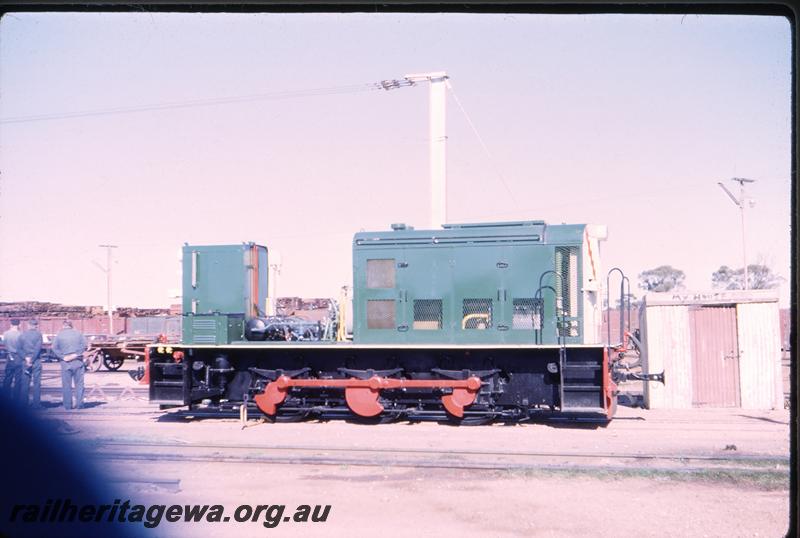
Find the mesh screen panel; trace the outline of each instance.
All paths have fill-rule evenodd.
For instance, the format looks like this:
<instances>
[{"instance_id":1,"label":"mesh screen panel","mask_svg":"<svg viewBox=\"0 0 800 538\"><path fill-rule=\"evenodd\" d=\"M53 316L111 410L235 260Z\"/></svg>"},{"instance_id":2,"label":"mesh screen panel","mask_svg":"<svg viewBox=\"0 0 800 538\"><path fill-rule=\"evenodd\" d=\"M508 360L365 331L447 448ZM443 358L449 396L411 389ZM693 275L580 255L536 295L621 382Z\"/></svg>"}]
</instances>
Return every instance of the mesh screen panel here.
<instances>
[{"instance_id":1,"label":"mesh screen panel","mask_svg":"<svg viewBox=\"0 0 800 538\"><path fill-rule=\"evenodd\" d=\"M396 325L396 306L394 300L367 300L367 329L394 329Z\"/></svg>"},{"instance_id":2,"label":"mesh screen panel","mask_svg":"<svg viewBox=\"0 0 800 538\"><path fill-rule=\"evenodd\" d=\"M521 298L513 300L513 306L512 329L526 329L530 330L537 329L541 329L541 312L544 301L531 298Z\"/></svg>"},{"instance_id":3,"label":"mesh screen panel","mask_svg":"<svg viewBox=\"0 0 800 538\"><path fill-rule=\"evenodd\" d=\"M367 288L395 288L395 272L396 268L394 259L371 259L367 261Z\"/></svg>"},{"instance_id":4,"label":"mesh screen panel","mask_svg":"<svg viewBox=\"0 0 800 538\"><path fill-rule=\"evenodd\" d=\"M556 278L556 286L557 294L556 301L557 317L562 320L558 328L560 336L579 336L578 310L579 306L578 291L578 247L556 247L555 252L555 270L562 276Z\"/></svg>"},{"instance_id":5,"label":"mesh screen panel","mask_svg":"<svg viewBox=\"0 0 800 538\"><path fill-rule=\"evenodd\" d=\"M426 299L424 300L413 300L413 307L414 314L413 323L413 329L418 330L438 330L442 328L442 299Z\"/></svg>"},{"instance_id":6,"label":"mesh screen panel","mask_svg":"<svg viewBox=\"0 0 800 538\"><path fill-rule=\"evenodd\" d=\"M463 308L462 329L487 329L492 327L492 299L478 298L469 298L463 300Z\"/></svg>"}]
</instances>

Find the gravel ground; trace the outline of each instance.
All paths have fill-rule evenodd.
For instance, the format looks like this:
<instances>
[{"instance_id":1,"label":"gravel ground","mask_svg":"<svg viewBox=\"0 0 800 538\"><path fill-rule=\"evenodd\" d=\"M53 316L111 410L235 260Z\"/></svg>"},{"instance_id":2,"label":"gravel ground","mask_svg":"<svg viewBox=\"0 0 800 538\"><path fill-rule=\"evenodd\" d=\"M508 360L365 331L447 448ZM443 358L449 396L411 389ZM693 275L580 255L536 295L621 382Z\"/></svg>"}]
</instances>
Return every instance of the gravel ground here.
<instances>
[{"instance_id":1,"label":"gravel ground","mask_svg":"<svg viewBox=\"0 0 800 538\"><path fill-rule=\"evenodd\" d=\"M262 424L252 419L244 430L235 419L186 420L126 394L121 400L89 402L90 408L68 413L55 406L60 399L55 392L46 392L45 401L51 405L39 414L59 432L98 453L120 449L103 443L161 443L188 446L158 449L177 457L177 461L101 459L97 462L120 481L121 492L135 502L222 504L230 515L240 504L286 505L285 517L301 504L332 506L326 522L281 522L274 528L266 528L262 522L197 524L163 522L146 534L154 536L265 536L364 536L377 534L385 536L583 536L631 534L637 536L784 536L788 525L789 505L788 464L779 462L789 454L789 414L787 410L757 411L736 409L648 410L620 407L618 417L606 427L566 424L528 424L512 426L452 427L432 423L367 426L338 421L291 424ZM372 466L349 463L297 463L181 461L191 445L227 445L248 449L203 448L203 454L287 455L300 454L361 459ZM681 460L624 459L641 455L767 458L754 473L681 472ZM87 374L87 387L136 387L124 372ZM443 462L440 468L374 463L375 455ZM508 470L453 469L453 464L486 461ZM55 365L47 365L45 385L58 386ZM153 447L123 447L149 454ZM520 462L531 465L522 469L512 467ZM400 457L394 450L409 451Z\"/></svg>"}]
</instances>

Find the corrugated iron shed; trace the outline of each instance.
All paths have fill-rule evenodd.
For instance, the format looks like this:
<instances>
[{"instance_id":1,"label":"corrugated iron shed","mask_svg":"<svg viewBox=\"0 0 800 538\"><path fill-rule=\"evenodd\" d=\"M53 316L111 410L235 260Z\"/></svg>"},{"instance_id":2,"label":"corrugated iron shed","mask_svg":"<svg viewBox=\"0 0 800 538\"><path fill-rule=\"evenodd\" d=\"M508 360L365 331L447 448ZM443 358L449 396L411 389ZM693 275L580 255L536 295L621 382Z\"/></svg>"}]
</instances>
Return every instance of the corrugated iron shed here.
<instances>
[{"instance_id":1,"label":"corrugated iron shed","mask_svg":"<svg viewBox=\"0 0 800 538\"><path fill-rule=\"evenodd\" d=\"M737 324L736 305L693 305L689 307L690 334L692 365L692 406L729 407L739 407L741 400L739 353L737 334Z\"/></svg>"},{"instance_id":2,"label":"corrugated iron shed","mask_svg":"<svg viewBox=\"0 0 800 538\"><path fill-rule=\"evenodd\" d=\"M783 396L781 368L781 348L778 310L775 303L739 303L737 308L739 359L741 382L741 408L761 409L775 407L782 408Z\"/></svg>"},{"instance_id":3,"label":"corrugated iron shed","mask_svg":"<svg viewBox=\"0 0 800 538\"><path fill-rule=\"evenodd\" d=\"M644 383L644 396L645 406L649 408L692 408L692 387L691 344L689 334L689 319L688 306L651 306L645 305L641 328L644 341L643 358L644 371L654 373L665 372L666 382L662 384L658 383Z\"/></svg>"},{"instance_id":4,"label":"corrugated iron shed","mask_svg":"<svg viewBox=\"0 0 800 538\"><path fill-rule=\"evenodd\" d=\"M695 406L740 406L744 408L763 409L782 407L783 398L781 364L781 327L777 296L772 290L750 290L746 291L729 291L653 293L645 295L641 320L644 342L643 363L647 372L665 372L666 384L646 383L644 393L645 405L650 408L683 408Z\"/></svg>"}]
</instances>

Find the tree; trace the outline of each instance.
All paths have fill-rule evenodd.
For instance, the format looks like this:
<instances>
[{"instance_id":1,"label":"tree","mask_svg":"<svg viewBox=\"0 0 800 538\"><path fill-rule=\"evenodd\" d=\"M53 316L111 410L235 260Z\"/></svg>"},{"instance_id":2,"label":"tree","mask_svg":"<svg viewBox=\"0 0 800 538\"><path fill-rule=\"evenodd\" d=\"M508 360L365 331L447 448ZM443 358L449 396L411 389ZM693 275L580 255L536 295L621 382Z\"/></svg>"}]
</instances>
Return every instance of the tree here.
<instances>
[{"instance_id":1,"label":"tree","mask_svg":"<svg viewBox=\"0 0 800 538\"><path fill-rule=\"evenodd\" d=\"M748 289L771 289L779 286L783 278L775 273L767 266L763 264L748 264ZM724 265L712 274L712 285L715 289L738 290L744 289L744 273L743 268L733 269Z\"/></svg>"},{"instance_id":2,"label":"tree","mask_svg":"<svg viewBox=\"0 0 800 538\"><path fill-rule=\"evenodd\" d=\"M684 272L669 265L663 265L652 269L644 271L638 275L639 281L639 287L649 292L667 292L676 288L682 288L685 277Z\"/></svg>"},{"instance_id":3,"label":"tree","mask_svg":"<svg viewBox=\"0 0 800 538\"><path fill-rule=\"evenodd\" d=\"M632 307L636 307L639 303L639 299L635 294L631 293L630 294L626 293L624 297L629 300ZM614 308L618 309L622 301L618 295L619 293L615 294L612 287L612 295L613 307ZM609 309L609 303L606 297L603 297L602 305L603 309ZM613 297L615 295L617 296Z\"/></svg>"},{"instance_id":4,"label":"tree","mask_svg":"<svg viewBox=\"0 0 800 538\"><path fill-rule=\"evenodd\" d=\"M622 299L618 298L615 300L616 308L620 308L620 307L624 300L628 301L632 307L636 307L639 301L635 294L631 293L627 293Z\"/></svg>"}]
</instances>

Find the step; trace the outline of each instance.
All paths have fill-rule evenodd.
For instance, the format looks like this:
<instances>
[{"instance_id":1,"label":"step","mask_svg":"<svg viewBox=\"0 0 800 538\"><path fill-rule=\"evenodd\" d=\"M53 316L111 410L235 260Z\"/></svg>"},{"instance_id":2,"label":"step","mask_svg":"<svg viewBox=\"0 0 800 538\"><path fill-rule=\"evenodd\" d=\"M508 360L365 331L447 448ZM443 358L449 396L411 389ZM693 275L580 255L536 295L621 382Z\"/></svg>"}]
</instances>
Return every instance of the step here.
<instances>
[{"instance_id":1,"label":"step","mask_svg":"<svg viewBox=\"0 0 800 538\"><path fill-rule=\"evenodd\" d=\"M184 383L183 381L152 381L153 386L166 387L183 387Z\"/></svg>"},{"instance_id":2,"label":"step","mask_svg":"<svg viewBox=\"0 0 800 538\"><path fill-rule=\"evenodd\" d=\"M579 413L593 413L591 414L598 413L604 414L606 413L605 409L597 407L567 407L561 407L562 412Z\"/></svg>"}]
</instances>

